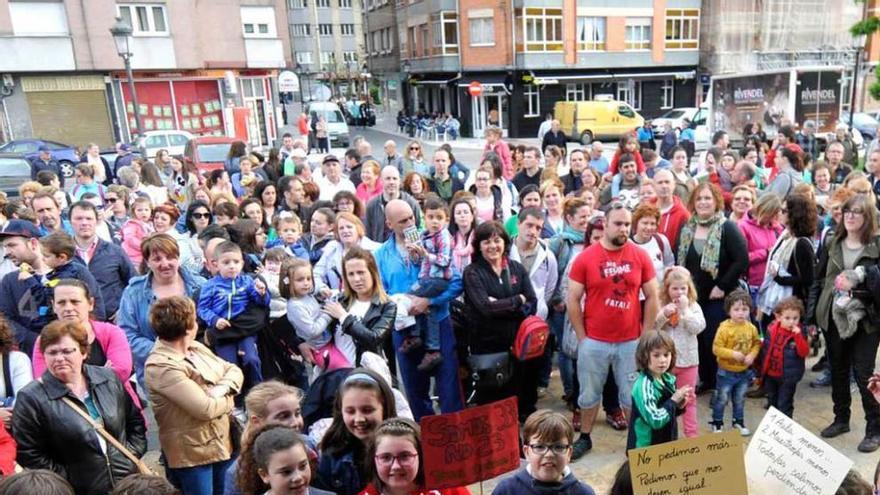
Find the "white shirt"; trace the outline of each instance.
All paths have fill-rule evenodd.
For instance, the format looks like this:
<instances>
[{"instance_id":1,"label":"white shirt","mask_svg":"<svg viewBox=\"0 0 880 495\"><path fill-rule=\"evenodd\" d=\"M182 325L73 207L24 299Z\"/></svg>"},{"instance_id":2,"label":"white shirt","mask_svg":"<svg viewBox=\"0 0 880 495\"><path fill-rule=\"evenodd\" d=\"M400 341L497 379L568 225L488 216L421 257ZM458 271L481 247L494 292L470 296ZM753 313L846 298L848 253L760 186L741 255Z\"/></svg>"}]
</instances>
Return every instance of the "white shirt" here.
<instances>
[{"instance_id":1,"label":"white shirt","mask_svg":"<svg viewBox=\"0 0 880 495\"><path fill-rule=\"evenodd\" d=\"M350 180L344 177L340 177L339 181L335 184L325 177L322 177L315 180L315 182L320 189L319 200L324 201L332 201L336 193L340 191L348 191L352 193L356 193L356 188Z\"/></svg>"},{"instance_id":2,"label":"white shirt","mask_svg":"<svg viewBox=\"0 0 880 495\"><path fill-rule=\"evenodd\" d=\"M334 342L337 347L346 357L353 366L357 366L356 360L357 356L356 346L352 337L342 331L342 324L338 325L334 335ZM363 302L356 299L348 310L349 315L362 319L368 310L371 304L369 301Z\"/></svg>"}]
</instances>

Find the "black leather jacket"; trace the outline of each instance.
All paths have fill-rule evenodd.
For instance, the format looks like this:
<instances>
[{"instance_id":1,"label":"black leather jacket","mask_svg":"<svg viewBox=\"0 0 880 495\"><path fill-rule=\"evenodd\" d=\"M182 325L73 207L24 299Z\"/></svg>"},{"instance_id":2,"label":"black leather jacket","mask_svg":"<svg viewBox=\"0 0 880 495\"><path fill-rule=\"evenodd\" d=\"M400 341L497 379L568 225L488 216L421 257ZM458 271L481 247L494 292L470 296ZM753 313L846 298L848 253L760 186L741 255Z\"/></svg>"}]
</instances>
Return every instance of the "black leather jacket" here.
<instances>
[{"instance_id":1,"label":"black leather jacket","mask_svg":"<svg viewBox=\"0 0 880 495\"><path fill-rule=\"evenodd\" d=\"M353 338L356 348L358 362L362 354L367 351L383 355L382 349L385 341L393 330L397 311L396 304L391 301L382 303L377 297L373 297L369 308L362 319L351 315L347 316L341 323L342 331ZM350 301L344 300L341 305L348 307Z\"/></svg>"},{"instance_id":2,"label":"black leather jacket","mask_svg":"<svg viewBox=\"0 0 880 495\"><path fill-rule=\"evenodd\" d=\"M61 399L67 396L86 411L85 405L61 382L46 370L39 381L33 381L21 390L16 398L13 414L13 435L18 445L17 461L25 468L51 470L66 478L73 486L77 495L103 495L111 491L116 482L128 475L137 472L136 466L108 443L105 454L98 440L99 436L83 418ZM143 456L147 447L144 419L111 369L85 365L83 372L87 380L89 393L99 411L106 430L138 457Z\"/></svg>"}]
</instances>

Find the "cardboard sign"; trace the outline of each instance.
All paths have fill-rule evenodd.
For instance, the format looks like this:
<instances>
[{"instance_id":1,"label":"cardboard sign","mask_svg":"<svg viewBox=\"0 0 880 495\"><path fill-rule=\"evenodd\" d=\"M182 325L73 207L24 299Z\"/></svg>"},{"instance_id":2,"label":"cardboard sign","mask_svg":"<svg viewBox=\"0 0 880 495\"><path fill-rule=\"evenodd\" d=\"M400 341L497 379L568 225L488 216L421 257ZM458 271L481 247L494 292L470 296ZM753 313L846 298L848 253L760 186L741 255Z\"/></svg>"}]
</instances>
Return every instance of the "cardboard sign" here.
<instances>
[{"instance_id":1,"label":"cardboard sign","mask_svg":"<svg viewBox=\"0 0 880 495\"><path fill-rule=\"evenodd\" d=\"M743 456L742 437L736 430L723 433L709 434L694 438L675 441L644 448L631 450L628 454L631 472L632 483L635 495L694 495L701 494L748 495Z\"/></svg>"},{"instance_id":2,"label":"cardboard sign","mask_svg":"<svg viewBox=\"0 0 880 495\"><path fill-rule=\"evenodd\" d=\"M746 455L746 467L753 494L794 495L834 495L853 463L853 462L772 406L762 420L755 435L751 440Z\"/></svg>"},{"instance_id":3,"label":"cardboard sign","mask_svg":"<svg viewBox=\"0 0 880 495\"><path fill-rule=\"evenodd\" d=\"M457 487L492 478L518 468L520 464L519 454L520 450L517 403L517 399L512 397L505 400L469 409L456 413L423 417L421 421L421 429L424 469L426 486L437 488Z\"/></svg>"}]
</instances>

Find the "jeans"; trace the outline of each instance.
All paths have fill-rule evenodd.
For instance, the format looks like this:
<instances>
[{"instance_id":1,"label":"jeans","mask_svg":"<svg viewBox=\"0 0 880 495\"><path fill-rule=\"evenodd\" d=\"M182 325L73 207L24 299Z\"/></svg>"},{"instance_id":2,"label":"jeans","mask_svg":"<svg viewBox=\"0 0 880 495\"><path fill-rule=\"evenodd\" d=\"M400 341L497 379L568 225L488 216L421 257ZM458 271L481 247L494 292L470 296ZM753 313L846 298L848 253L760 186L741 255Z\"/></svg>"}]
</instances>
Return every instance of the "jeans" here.
<instances>
[{"instance_id":1,"label":"jeans","mask_svg":"<svg viewBox=\"0 0 880 495\"><path fill-rule=\"evenodd\" d=\"M577 394L574 390L573 383L576 378L576 368L573 361L570 357L560 350L557 354L559 372L563 388L564 394L572 394L575 398ZM565 318L565 312L557 312L551 308L548 317L548 321L556 343L556 347L561 349ZM539 384L546 387L549 383L549 379L552 363L548 360L542 373Z\"/></svg>"},{"instance_id":2,"label":"jeans","mask_svg":"<svg viewBox=\"0 0 880 495\"><path fill-rule=\"evenodd\" d=\"M723 300L712 300L705 302L700 301L700 305L703 310L706 322L706 326L703 332L697 335L698 342L699 364L699 380L705 389L715 389L716 385L716 377L718 373L717 361L712 351L713 344L718 327L727 317L724 308Z\"/></svg>"},{"instance_id":3,"label":"jeans","mask_svg":"<svg viewBox=\"0 0 880 495\"><path fill-rule=\"evenodd\" d=\"M764 388L768 396L769 404L791 418L793 414L793 402L797 385L800 380L777 378L766 376L763 381Z\"/></svg>"},{"instance_id":4,"label":"jeans","mask_svg":"<svg viewBox=\"0 0 880 495\"><path fill-rule=\"evenodd\" d=\"M854 372L861 398L866 421L866 435L880 435L880 406L867 388L867 382L873 372L880 336L880 330L868 334L861 325L853 336L845 340L841 340L833 320L829 318L829 328L825 333L831 374L832 397L835 422L849 423L851 411L850 371Z\"/></svg>"},{"instance_id":5,"label":"jeans","mask_svg":"<svg viewBox=\"0 0 880 495\"><path fill-rule=\"evenodd\" d=\"M733 423L744 425L744 410L745 394L751 381L753 374L751 370L747 370L740 372L734 372L719 368L717 374L717 378L715 392L712 399L713 423L717 425L723 424L724 415L724 411L728 402L732 400L733 404Z\"/></svg>"},{"instance_id":6,"label":"jeans","mask_svg":"<svg viewBox=\"0 0 880 495\"><path fill-rule=\"evenodd\" d=\"M215 353L221 358L232 364L239 366L242 370L244 377L244 385L239 396L244 397L251 388L263 381L262 372L262 366L257 347L257 336L249 336L238 340L218 341L215 345ZM239 351L243 354L239 357Z\"/></svg>"},{"instance_id":7,"label":"jeans","mask_svg":"<svg viewBox=\"0 0 880 495\"><path fill-rule=\"evenodd\" d=\"M418 336L420 332L423 339L425 349L430 352L435 352L440 350L440 332L439 323L430 311L423 314L416 316L417 325L408 329L402 330L412 337ZM410 294L414 296L430 299L438 296L447 290L449 284L449 280L438 278L426 278L415 283L410 290Z\"/></svg>"},{"instance_id":8,"label":"jeans","mask_svg":"<svg viewBox=\"0 0 880 495\"><path fill-rule=\"evenodd\" d=\"M415 420L419 421L422 417L435 414L430 396L430 385L431 375L435 377L435 389L439 398L440 409L442 413L450 413L459 411L464 408L464 400L458 373L458 364L455 335L452 328L451 319L447 317L438 322L440 330L440 352L443 358L441 364L430 373L419 371L417 367L424 355L424 349L415 349L407 354L396 351L406 336L404 331L392 331L393 348L397 356L397 360L405 391L411 407Z\"/></svg>"},{"instance_id":9,"label":"jeans","mask_svg":"<svg viewBox=\"0 0 880 495\"><path fill-rule=\"evenodd\" d=\"M177 488L181 490L182 495L223 495L225 486L225 474L233 459L219 462L186 468L168 468L168 477Z\"/></svg>"},{"instance_id":10,"label":"jeans","mask_svg":"<svg viewBox=\"0 0 880 495\"><path fill-rule=\"evenodd\" d=\"M608 377L609 365L613 368L615 381L618 387L618 398L621 406L627 409L631 408L631 396L632 386L637 375L635 356L638 340L627 341L615 343L603 342L586 337L578 345L578 378L581 389L577 404L583 409L590 409L600 404L604 387Z\"/></svg>"}]
</instances>

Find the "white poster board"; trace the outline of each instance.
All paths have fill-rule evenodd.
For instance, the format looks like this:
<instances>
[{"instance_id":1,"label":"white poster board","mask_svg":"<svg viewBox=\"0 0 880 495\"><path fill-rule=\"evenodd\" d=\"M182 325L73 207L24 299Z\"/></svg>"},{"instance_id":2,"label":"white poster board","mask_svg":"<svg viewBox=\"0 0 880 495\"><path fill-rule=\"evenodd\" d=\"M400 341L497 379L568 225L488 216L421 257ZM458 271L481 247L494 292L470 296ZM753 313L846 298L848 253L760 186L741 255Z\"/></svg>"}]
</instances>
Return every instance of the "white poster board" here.
<instances>
[{"instance_id":1,"label":"white poster board","mask_svg":"<svg viewBox=\"0 0 880 495\"><path fill-rule=\"evenodd\" d=\"M853 462L816 436L775 408L771 407L762 420L756 433L749 443L745 460L746 470L752 495L768 494L777 495L834 495L848 471L853 466Z\"/></svg>"}]
</instances>

